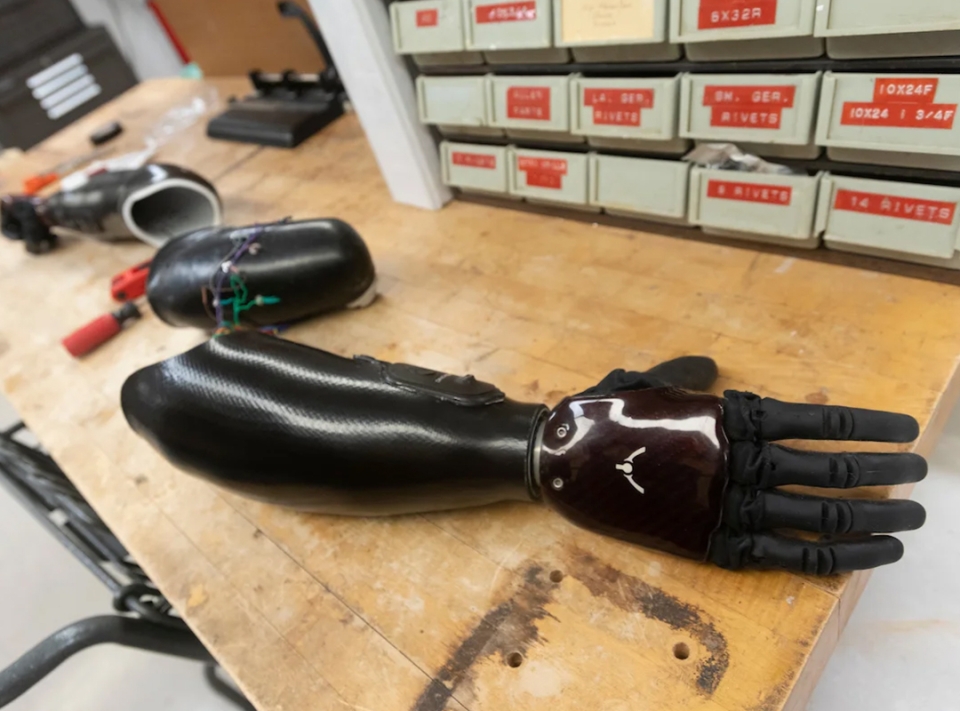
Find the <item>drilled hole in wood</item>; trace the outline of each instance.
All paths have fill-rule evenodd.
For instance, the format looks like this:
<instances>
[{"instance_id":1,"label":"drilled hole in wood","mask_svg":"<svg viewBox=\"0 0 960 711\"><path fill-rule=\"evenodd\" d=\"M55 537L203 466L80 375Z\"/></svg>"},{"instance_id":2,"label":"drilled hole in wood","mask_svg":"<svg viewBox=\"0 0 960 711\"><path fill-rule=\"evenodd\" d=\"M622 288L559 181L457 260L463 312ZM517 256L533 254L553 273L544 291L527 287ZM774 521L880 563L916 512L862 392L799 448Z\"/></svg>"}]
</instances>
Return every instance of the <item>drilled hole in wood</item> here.
<instances>
[{"instance_id":1,"label":"drilled hole in wood","mask_svg":"<svg viewBox=\"0 0 960 711\"><path fill-rule=\"evenodd\" d=\"M522 654L518 652L515 652L508 655L507 660L508 666L515 668L519 667L523 662L523 658Z\"/></svg>"},{"instance_id":2,"label":"drilled hole in wood","mask_svg":"<svg viewBox=\"0 0 960 711\"><path fill-rule=\"evenodd\" d=\"M689 658L690 654L690 647L685 643L681 642L674 645L673 650L674 655L676 659L681 660L685 660Z\"/></svg>"},{"instance_id":3,"label":"drilled hole in wood","mask_svg":"<svg viewBox=\"0 0 960 711\"><path fill-rule=\"evenodd\" d=\"M555 583L559 583L563 580L564 576L563 572L559 570L553 570L549 576L550 580Z\"/></svg>"}]
</instances>

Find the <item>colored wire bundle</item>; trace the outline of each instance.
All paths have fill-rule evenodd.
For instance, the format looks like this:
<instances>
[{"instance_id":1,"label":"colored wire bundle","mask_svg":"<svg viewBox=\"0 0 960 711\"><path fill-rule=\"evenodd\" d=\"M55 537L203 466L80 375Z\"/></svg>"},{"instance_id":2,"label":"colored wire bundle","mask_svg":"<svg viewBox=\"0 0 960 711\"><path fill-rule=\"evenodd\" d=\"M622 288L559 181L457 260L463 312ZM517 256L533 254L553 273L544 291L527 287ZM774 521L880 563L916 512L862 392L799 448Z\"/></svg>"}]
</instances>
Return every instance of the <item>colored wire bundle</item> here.
<instances>
[{"instance_id":1,"label":"colored wire bundle","mask_svg":"<svg viewBox=\"0 0 960 711\"><path fill-rule=\"evenodd\" d=\"M243 313L255 307L276 304L282 300L277 296L251 295L237 264L246 255L255 256L261 246L257 240L263 235L268 225L255 225L249 229L244 239L225 256L211 276L207 289L212 299L213 309L212 316L216 324L215 335L222 335L240 327ZM280 327L270 326L259 330L277 332ZM208 303L206 290L204 296L204 304Z\"/></svg>"}]
</instances>

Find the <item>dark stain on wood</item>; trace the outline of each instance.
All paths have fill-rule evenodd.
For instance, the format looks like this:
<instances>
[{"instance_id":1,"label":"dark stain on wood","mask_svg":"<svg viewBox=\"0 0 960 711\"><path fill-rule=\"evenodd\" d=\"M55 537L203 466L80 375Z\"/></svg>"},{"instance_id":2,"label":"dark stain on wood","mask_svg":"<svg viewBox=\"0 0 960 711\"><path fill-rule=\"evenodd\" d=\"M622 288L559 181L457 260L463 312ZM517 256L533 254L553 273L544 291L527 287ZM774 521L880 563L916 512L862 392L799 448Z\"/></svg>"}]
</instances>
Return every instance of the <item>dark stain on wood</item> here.
<instances>
[{"instance_id":1,"label":"dark stain on wood","mask_svg":"<svg viewBox=\"0 0 960 711\"><path fill-rule=\"evenodd\" d=\"M781 710L791 688L790 684L786 682L782 682L769 690L760 704L750 709L750 711L779 711Z\"/></svg>"},{"instance_id":2,"label":"dark stain on wood","mask_svg":"<svg viewBox=\"0 0 960 711\"><path fill-rule=\"evenodd\" d=\"M413 711L443 711L459 685L470 678L471 671L478 661L497 655L506 665L507 657L514 652L525 653L536 643L541 641L537 627L537 621L551 616L545 609L556 586L551 584L548 576L540 566L531 565L521 573L523 580L521 587L508 599L488 611L476 626L456 648L434 678L419 696L413 707Z\"/></svg>"},{"instance_id":3,"label":"dark stain on wood","mask_svg":"<svg viewBox=\"0 0 960 711\"><path fill-rule=\"evenodd\" d=\"M686 632L696 639L710 654L698 663L696 682L698 692L709 697L716 691L728 668L730 660L727 642L724 636L699 608L683 601L640 579L629 575L605 563L586 551L577 550L572 557L576 564L566 572L581 582L595 597L603 597L621 609L630 612L638 612L651 619L664 623L674 630Z\"/></svg>"}]
</instances>

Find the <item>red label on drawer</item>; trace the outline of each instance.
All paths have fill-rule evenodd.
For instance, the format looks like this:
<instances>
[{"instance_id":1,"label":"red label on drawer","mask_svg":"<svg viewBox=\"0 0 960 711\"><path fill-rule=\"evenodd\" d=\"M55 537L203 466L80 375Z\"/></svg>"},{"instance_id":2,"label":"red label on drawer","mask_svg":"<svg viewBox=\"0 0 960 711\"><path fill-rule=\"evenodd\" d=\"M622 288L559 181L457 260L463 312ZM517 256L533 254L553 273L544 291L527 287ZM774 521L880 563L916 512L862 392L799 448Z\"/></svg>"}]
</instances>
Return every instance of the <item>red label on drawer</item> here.
<instances>
[{"instance_id":1,"label":"red label on drawer","mask_svg":"<svg viewBox=\"0 0 960 711\"><path fill-rule=\"evenodd\" d=\"M568 161L564 159L538 158L531 157L518 157L517 167L519 171L526 173L526 186L553 189L562 189L563 176L568 173Z\"/></svg>"},{"instance_id":2,"label":"red label on drawer","mask_svg":"<svg viewBox=\"0 0 960 711\"><path fill-rule=\"evenodd\" d=\"M596 106L593 110L593 123L596 125L614 125L640 127L641 123L641 112L638 108L614 105L607 105L605 106Z\"/></svg>"},{"instance_id":3,"label":"red label on drawer","mask_svg":"<svg viewBox=\"0 0 960 711\"><path fill-rule=\"evenodd\" d=\"M489 155L456 151L452 153L451 160L454 165L486 169L496 169L496 155Z\"/></svg>"},{"instance_id":4,"label":"red label on drawer","mask_svg":"<svg viewBox=\"0 0 960 711\"><path fill-rule=\"evenodd\" d=\"M654 108L654 89L608 89L586 88L584 92L584 106L591 107L612 105L617 107L648 108Z\"/></svg>"},{"instance_id":5,"label":"red label on drawer","mask_svg":"<svg viewBox=\"0 0 960 711\"><path fill-rule=\"evenodd\" d=\"M530 157L518 157L518 170L522 172L537 172L554 173L560 175L565 175L568 171L568 161L564 159L538 158Z\"/></svg>"},{"instance_id":6,"label":"red label on drawer","mask_svg":"<svg viewBox=\"0 0 960 711\"><path fill-rule=\"evenodd\" d=\"M425 9L416 11L416 27L434 27L438 25L439 17L439 13L438 9Z\"/></svg>"},{"instance_id":7,"label":"red label on drawer","mask_svg":"<svg viewBox=\"0 0 960 711\"><path fill-rule=\"evenodd\" d=\"M538 187L550 189L562 189L563 176L561 174L552 172L531 170L526 172L526 182L528 187Z\"/></svg>"},{"instance_id":8,"label":"red label on drawer","mask_svg":"<svg viewBox=\"0 0 960 711\"><path fill-rule=\"evenodd\" d=\"M886 127L940 129L949 130L953 128L958 106L957 104L927 104L919 105L847 102L842 107L841 125L872 127Z\"/></svg>"},{"instance_id":9,"label":"red label on drawer","mask_svg":"<svg viewBox=\"0 0 960 711\"><path fill-rule=\"evenodd\" d=\"M861 192L841 189L836 194L834 209L946 225L953 223L957 208L957 203L945 202Z\"/></svg>"},{"instance_id":10,"label":"red label on drawer","mask_svg":"<svg viewBox=\"0 0 960 711\"><path fill-rule=\"evenodd\" d=\"M722 127L750 128L775 130L781 128L782 107L760 108L755 108L748 106L739 107L713 106L711 110L711 126Z\"/></svg>"},{"instance_id":11,"label":"red label on drawer","mask_svg":"<svg viewBox=\"0 0 960 711\"><path fill-rule=\"evenodd\" d=\"M551 109L550 102L551 90L547 87L510 87L507 91L507 117L513 119L538 120L547 121L551 120Z\"/></svg>"},{"instance_id":12,"label":"red label on drawer","mask_svg":"<svg viewBox=\"0 0 960 711\"><path fill-rule=\"evenodd\" d=\"M796 92L796 86L791 85L773 86L735 86L707 85L704 91L703 106L735 106L748 105L753 107L770 106L792 108L795 102Z\"/></svg>"},{"instance_id":13,"label":"red label on drawer","mask_svg":"<svg viewBox=\"0 0 960 711\"><path fill-rule=\"evenodd\" d=\"M874 96L874 102L889 104L932 104L937 91L939 78L906 78L894 77L892 78L878 78L875 83Z\"/></svg>"},{"instance_id":14,"label":"red label on drawer","mask_svg":"<svg viewBox=\"0 0 960 711\"><path fill-rule=\"evenodd\" d=\"M777 0L700 0L698 29L703 30L737 27L771 25L776 24L777 8Z\"/></svg>"},{"instance_id":15,"label":"red label on drawer","mask_svg":"<svg viewBox=\"0 0 960 711\"><path fill-rule=\"evenodd\" d=\"M479 5L475 9L475 19L478 24L535 20L537 16L537 5L536 0L524 0L524 1Z\"/></svg>"},{"instance_id":16,"label":"red label on drawer","mask_svg":"<svg viewBox=\"0 0 960 711\"><path fill-rule=\"evenodd\" d=\"M792 188L787 186L775 186L716 180L710 180L708 184L707 197L712 198L787 206L791 204L792 198Z\"/></svg>"}]
</instances>

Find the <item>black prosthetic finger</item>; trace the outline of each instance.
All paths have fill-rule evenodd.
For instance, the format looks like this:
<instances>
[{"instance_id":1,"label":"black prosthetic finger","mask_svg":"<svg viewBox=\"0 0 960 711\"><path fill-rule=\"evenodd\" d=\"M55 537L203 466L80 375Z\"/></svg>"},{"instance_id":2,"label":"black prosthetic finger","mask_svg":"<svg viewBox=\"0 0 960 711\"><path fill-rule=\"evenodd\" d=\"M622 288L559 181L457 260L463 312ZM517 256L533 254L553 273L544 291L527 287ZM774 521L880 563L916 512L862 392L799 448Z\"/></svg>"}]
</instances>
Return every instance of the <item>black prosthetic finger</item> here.
<instances>
[{"instance_id":1,"label":"black prosthetic finger","mask_svg":"<svg viewBox=\"0 0 960 711\"><path fill-rule=\"evenodd\" d=\"M660 364L650 369L647 374L660 380L666 385L692 391L705 392L713 386L718 376L718 368L716 363L712 358L701 356L687 356L674 359Z\"/></svg>"},{"instance_id":2,"label":"black prosthetic finger","mask_svg":"<svg viewBox=\"0 0 960 711\"><path fill-rule=\"evenodd\" d=\"M608 374L596 385L578 394L578 396L604 396L618 392L663 387L664 385L660 380L645 373L636 371L627 371L623 369L618 369Z\"/></svg>"},{"instance_id":3,"label":"black prosthetic finger","mask_svg":"<svg viewBox=\"0 0 960 711\"><path fill-rule=\"evenodd\" d=\"M705 391L714 385L718 372L716 364L711 358L699 356L686 356L659 364L647 372L631 371L620 369L611 372L596 385L578 395L583 396L601 396L624 391L664 387L674 387L686 390Z\"/></svg>"},{"instance_id":4,"label":"black prosthetic finger","mask_svg":"<svg viewBox=\"0 0 960 711\"><path fill-rule=\"evenodd\" d=\"M834 499L790 494L776 491L756 491L734 486L729 489L724 510L724 524L738 532L762 531L776 529L794 529L829 534L866 533L888 533L918 529L924 524L926 516L925 509L919 503L907 500L893 500L883 501Z\"/></svg>"},{"instance_id":5,"label":"black prosthetic finger","mask_svg":"<svg viewBox=\"0 0 960 711\"><path fill-rule=\"evenodd\" d=\"M724 413L725 428L732 441L780 440L787 439L872 441L879 442L911 442L919 436L919 425L913 417L902 414L846 407L789 403L735 391L726 391L725 396L727 401Z\"/></svg>"},{"instance_id":6,"label":"black prosthetic finger","mask_svg":"<svg viewBox=\"0 0 960 711\"><path fill-rule=\"evenodd\" d=\"M874 568L894 563L900 560L903 554L903 545L898 539L888 536L871 536L860 539L828 542L810 542L767 533L755 534L735 534L725 528L714 534L708 559L721 567L732 570L747 568L773 568L817 575L828 575Z\"/></svg>"},{"instance_id":7,"label":"black prosthetic finger","mask_svg":"<svg viewBox=\"0 0 960 711\"><path fill-rule=\"evenodd\" d=\"M927 475L927 462L922 456L912 453L877 454L873 453L834 453L801 451L763 442L734 442L731 447L731 479L742 484L755 486L762 489L786 485L800 485L816 487L848 489L863 486L894 485L919 482Z\"/></svg>"}]
</instances>

